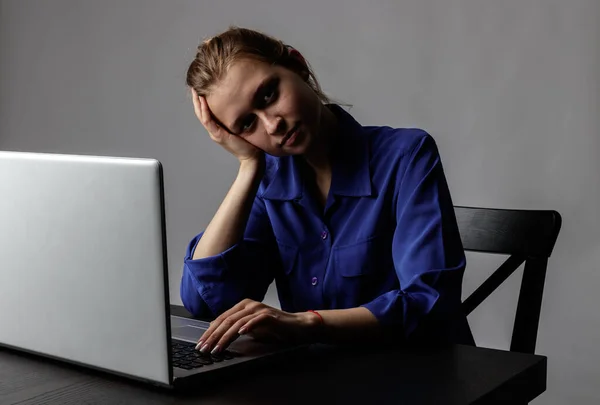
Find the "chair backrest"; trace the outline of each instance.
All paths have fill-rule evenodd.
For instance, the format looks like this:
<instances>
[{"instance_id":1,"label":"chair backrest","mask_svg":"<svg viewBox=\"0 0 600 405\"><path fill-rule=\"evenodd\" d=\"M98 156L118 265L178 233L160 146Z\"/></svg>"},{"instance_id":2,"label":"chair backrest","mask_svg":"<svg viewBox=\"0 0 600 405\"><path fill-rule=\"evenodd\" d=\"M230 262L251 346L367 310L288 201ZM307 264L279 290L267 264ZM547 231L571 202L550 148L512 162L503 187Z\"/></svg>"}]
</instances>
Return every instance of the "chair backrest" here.
<instances>
[{"instance_id":1,"label":"chair backrest","mask_svg":"<svg viewBox=\"0 0 600 405\"><path fill-rule=\"evenodd\" d=\"M455 211L464 250L509 255L507 260L462 303L467 316L516 270L521 264L525 263L511 341L510 350L517 352L534 353L535 349L547 264L558 236L562 222L560 214L552 210L516 210L455 206Z\"/></svg>"}]
</instances>

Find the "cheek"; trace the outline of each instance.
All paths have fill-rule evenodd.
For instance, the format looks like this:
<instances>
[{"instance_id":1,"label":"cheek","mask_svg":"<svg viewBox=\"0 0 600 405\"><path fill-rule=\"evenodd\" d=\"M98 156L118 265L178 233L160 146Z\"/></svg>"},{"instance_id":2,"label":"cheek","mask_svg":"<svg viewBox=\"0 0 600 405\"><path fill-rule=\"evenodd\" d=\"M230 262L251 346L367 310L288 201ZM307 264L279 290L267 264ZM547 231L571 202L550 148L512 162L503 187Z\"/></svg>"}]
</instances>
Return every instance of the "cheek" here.
<instances>
[{"instance_id":1,"label":"cheek","mask_svg":"<svg viewBox=\"0 0 600 405\"><path fill-rule=\"evenodd\" d=\"M288 86L282 87L279 102L279 112L289 117L300 118L306 121L314 112L314 101L311 97L311 93L315 93L306 84L299 79L296 81L288 82Z\"/></svg>"},{"instance_id":2,"label":"cheek","mask_svg":"<svg viewBox=\"0 0 600 405\"><path fill-rule=\"evenodd\" d=\"M271 138L265 131L261 126L258 126L255 131L251 134L247 135L242 135L242 138L252 145L260 149L264 150L268 150L272 148L272 142Z\"/></svg>"},{"instance_id":3,"label":"cheek","mask_svg":"<svg viewBox=\"0 0 600 405\"><path fill-rule=\"evenodd\" d=\"M285 152L278 148L274 143L273 137L269 135L261 129L260 129L252 134L248 135L242 135L242 138L252 145L262 150L266 153L277 157L286 156Z\"/></svg>"},{"instance_id":4,"label":"cheek","mask_svg":"<svg viewBox=\"0 0 600 405\"><path fill-rule=\"evenodd\" d=\"M306 83L301 82L295 92L294 100L297 110L301 115L304 122L314 130L319 120L320 106L321 103L318 97L312 89Z\"/></svg>"},{"instance_id":5,"label":"cheek","mask_svg":"<svg viewBox=\"0 0 600 405\"><path fill-rule=\"evenodd\" d=\"M256 147L262 148L265 145L262 145L261 138L263 138L259 135L260 131L261 130L259 130L249 135L243 135L240 137L252 145Z\"/></svg>"},{"instance_id":6,"label":"cheek","mask_svg":"<svg viewBox=\"0 0 600 405\"><path fill-rule=\"evenodd\" d=\"M278 113L284 116L288 117L292 116L297 115L298 111L298 106L301 105L301 101L298 96L297 92L293 91L293 89L282 89L279 99L277 103L277 107Z\"/></svg>"}]
</instances>

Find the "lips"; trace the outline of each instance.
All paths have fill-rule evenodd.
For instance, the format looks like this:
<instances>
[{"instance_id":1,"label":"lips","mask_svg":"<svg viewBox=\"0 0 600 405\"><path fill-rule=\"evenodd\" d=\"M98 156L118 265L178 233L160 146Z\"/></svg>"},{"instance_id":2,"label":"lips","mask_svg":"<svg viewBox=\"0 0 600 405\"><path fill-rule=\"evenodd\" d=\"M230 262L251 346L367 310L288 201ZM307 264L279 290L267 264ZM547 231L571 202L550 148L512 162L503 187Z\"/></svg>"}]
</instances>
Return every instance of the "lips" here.
<instances>
[{"instance_id":1,"label":"lips","mask_svg":"<svg viewBox=\"0 0 600 405\"><path fill-rule=\"evenodd\" d=\"M297 123L284 137L282 140L280 145L283 146L287 143L292 136L297 133L298 128L299 130L300 123Z\"/></svg>"}]
</instances>

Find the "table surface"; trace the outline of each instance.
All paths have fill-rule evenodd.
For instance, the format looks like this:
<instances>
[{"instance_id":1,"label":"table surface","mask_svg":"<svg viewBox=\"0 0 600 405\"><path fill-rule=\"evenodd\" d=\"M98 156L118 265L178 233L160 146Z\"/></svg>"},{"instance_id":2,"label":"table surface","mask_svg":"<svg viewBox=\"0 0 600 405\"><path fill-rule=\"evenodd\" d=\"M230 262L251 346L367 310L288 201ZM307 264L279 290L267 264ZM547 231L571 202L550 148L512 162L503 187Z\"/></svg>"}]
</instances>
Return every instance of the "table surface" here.
<instances>
[{"instance_id":1,"label":"table surface","mask_svg":"<svg viewBox=\"0 0 600 405\"><path fill-rule=\"evenodd\" d=\"M161 389L108 374L0 347L0 404L30 405L35 404L81 404L200 404L215 405L236 404L362 404L483 404L528 402L546 390L547 357L497 350L457 345L436 349L415 348L387 349L382 348L330 350L319 345L297 357L265 365L239 375L235 374L228 379L204 385L199 381L196 388L189 392L178 392ZM184 316L186 311L174 306L171 311Z\"/></svg>"}]
</instances>

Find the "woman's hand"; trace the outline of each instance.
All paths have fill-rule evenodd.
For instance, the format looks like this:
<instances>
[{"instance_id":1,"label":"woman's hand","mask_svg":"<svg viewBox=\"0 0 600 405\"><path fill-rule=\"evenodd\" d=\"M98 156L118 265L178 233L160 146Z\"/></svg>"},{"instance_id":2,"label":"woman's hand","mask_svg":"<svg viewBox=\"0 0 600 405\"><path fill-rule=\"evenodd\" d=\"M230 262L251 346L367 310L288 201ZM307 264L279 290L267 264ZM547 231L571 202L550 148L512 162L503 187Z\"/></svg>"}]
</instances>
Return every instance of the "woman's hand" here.
<instances>
[{"instance_id":1,"label":"woman's hand","mask_svg":"<svg viewBox=\"0 0 600 405\"><path fill-rule=\"evenodd\" d=\"M211 323L209 329L201 336L196 348L202 352L219 353L241 335L246 334L258 340L288 342L310 342L318 332L320 321L317 315L308 312L296 313L285 312L256 301L245 299L218 317Z\"/></svg>"},{"instance_id":2,"label":"woman's hand","mask_svg":"<svg viewBox=\"0 0 600 405\"><path fill-rule=\"evenodd\" d=\"M197 117L209 134L212 140L219 144L232 154L237 157L240 162L251 160L255 160L259 161L264 157L264 152L239 136L233 135L219 125L212 117L206 100L204 96L199 97L195 90L191 88L194 110Z\"/></svg>"}]
</instances>

